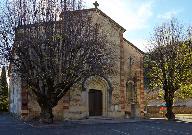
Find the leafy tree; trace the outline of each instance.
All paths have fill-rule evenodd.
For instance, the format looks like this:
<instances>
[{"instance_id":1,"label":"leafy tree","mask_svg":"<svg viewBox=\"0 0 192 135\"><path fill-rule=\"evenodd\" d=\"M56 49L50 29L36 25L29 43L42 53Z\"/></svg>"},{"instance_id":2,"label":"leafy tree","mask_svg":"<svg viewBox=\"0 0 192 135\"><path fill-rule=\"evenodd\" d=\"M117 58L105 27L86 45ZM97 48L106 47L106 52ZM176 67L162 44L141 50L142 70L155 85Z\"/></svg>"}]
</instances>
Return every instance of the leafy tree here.
<instances>
[{"instance_id":1,"label":"leafy tree","mask_svg":"<svg viewBox=\"0 0 192 135\"><path fill-rule=\"evenodd\" d=\"M149 86L152 88L164 89L164 99L166 103L167 110L166 117L169 119L174 119L175 117L174 112L173 114L172 109L174 97L175 92L182 88L182 84L187 85L191 84L192 80L192 55L191 38L191 34L186 34L183 27L174 19L173 18L170 22L162 24L162 25L156 28L155 27L154 33L151 40L151 43L153 47L149 52L147 56L146 55L147 59L145 59L146 64L145 67L147 70L147 79L151 81L149 81Z\"/></svg>"},{"instance_id":2,"label":"leafy tree","mask_svg":"<svg viewBox=\"0 0 192 135\"><path fill-rule=\"evenodd\" d=\"M11 73L17 73L28 89L34 92L37 98L37 101L41 109L41 120L47 122L53 122L52 108L56 106L59 100L76 84L81 82L86 77L93 75L98 75L107 76L107 74L112 72L111 68L115 61L116 56L113 52L111 47L109 47L114 45L108 41L105 33L101 31L101 27L98 23L93 23L91 16L88 12L74 11L81 7L81 1L78 1L75 5L73 0L73 2L64 0L64 3L60 3L56 0L49 1L49 2L42 5L41 0L39 4L33 3L34 9L25 2L21 4L21 0L18 0L18 5L22 9L22 13L17 12L21 10L16 6L11 5L8 13L14 13L9 18L10 20L14 19L15 26L9 31L13 32L13 39L10 39L10 33L7 32L5 26L11 22L5 23L2 25L4 29L2 36L1 53L12 65ZM14 40L14 45L10 44L9 40ZM19 16L16 20L14 15ZM29 2L38 2L33 0ZM59 12L60 16L57 16ZM32 12L27 12L32 10ZM60 6L56 5L60 4Z\"/></svg>"},{"instance_id":3,"label":"leafy tree","mask_svg":"<svg viewBox=\"0 0 192 135\"><path fill-rule=\"evenodd\" d=\"M8 111L8 86L6 76L6 72L5 67L2 67L1 77L0 86L0 111Z\"/></svg>"},{"instance_id":4,"label":"leafy tree","mask_svg":"<svg viewBox=\"0 0 192 135\"><path fill-rule=\"evenodd\" d=\"M192 84L181 84L181 88L177 91L175 95L177 99L185 100L190 99L192 99Z\"/></svg>"}]
</instances>

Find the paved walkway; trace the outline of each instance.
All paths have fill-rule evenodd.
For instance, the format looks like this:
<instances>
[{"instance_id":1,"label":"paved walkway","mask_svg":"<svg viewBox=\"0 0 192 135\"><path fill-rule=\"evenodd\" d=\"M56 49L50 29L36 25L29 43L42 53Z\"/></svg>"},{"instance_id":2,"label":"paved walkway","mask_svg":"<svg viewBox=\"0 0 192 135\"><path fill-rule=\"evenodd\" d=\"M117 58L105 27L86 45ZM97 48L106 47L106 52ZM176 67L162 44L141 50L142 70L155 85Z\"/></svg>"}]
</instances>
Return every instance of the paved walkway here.
<instances>
[{"instance_id":1,"label":"paved walkway","mask_svg":"<svg viewBox=\"0 0 192 135\"><path fill-rule=\"evenodd\" d=\"M192 122L192 114L176 114L176 119L187 122Z\"/></svg>"},{"instance_id":2,"label":"paved walkway","mask_svg":"<svg viewBox=\"0 0 192 135\"><path fill-rule=\"evenodd\" d=\"M57 122L57 121L52 124L38 124L35 122L29 123L31 122L23 122L15 119L9 115L1 115L0 113L0 135L192 135L192 123L186 123L179 121L153 120L129 120L107 119L103 118L97 119L99 118L93 118L85 120L71 121Z\"/></svg>"},{"instance_id":3,"label":"paved walkway","mask_svg":"<svg viewBox=\"0 0 192 135\"><path fill-rule=\"evenodd\" d=\"M100 117L92 117L88 119L76 120L70 120L58 121L54 121L54 123L52 124L44 124L37 122L39 121L35 121L23 122L26 124L32 127L39 127L37 128L44 127L55 127L63 125L65 126L78 125L93 125L98 124L96 125L101 124L113 124L130 123L146 121L152 121L154 120L144 119L116 119Z\"/></svg>"}]
</instances>

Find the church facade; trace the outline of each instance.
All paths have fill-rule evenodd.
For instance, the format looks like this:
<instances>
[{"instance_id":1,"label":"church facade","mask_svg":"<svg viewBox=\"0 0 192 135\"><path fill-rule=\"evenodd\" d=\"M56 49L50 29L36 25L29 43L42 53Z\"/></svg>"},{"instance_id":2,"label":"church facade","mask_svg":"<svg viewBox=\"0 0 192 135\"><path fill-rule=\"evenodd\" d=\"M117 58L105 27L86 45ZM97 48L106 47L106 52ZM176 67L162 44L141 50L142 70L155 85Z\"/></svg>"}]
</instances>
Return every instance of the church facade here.
<instances>
[{"instance_id":1,"label":"church facade","mask_svg":"<svg viewBox=\"0 0 192 135\"><path fill-rule=\"evenodd\" d=\"M144 95L143 72L143 61L144 53L131 43L122 36L125 31L125 29L100 10L96 8L92 9L85 9L79 12L88 12L92 17L93 23L99 23L103 28L107 34L108 40L114 43L115 46L113 46L114 52L118 57L117 61L115 66L118 74L112 75L107 76L109 77L101 76L91 76L85 79L80 83L74 86L58 103L58 105L53 108L54 119L79 119L88 118L93 116L97 116L119 118L143 117L144 113ZM39 116L40 112L40 108L38 104L35 99L35 95L23 87L19 77L14 77L10 72L9 80L10 100L10 104L9 108L10 112L18 115L25 119L29 119L34 118Z\"/></svg>"}]
</instances>

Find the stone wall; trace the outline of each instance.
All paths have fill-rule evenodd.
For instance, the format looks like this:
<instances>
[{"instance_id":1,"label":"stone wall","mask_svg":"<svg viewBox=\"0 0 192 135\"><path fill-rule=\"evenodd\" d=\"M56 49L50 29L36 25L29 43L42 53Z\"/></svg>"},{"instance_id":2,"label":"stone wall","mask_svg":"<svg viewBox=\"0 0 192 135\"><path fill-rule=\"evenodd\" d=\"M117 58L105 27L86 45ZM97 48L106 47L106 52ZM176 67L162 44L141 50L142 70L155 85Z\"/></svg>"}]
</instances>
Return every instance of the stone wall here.
<instances>
[{"instance_id":1,"label":"stone wall","mask_svg":"<svg viewBox=\"0 0 192 135\"><path fill-rule=\"evenodd\" d=\"M54 119L81 119L89 117L88 97L89 90L92 89L100 90L102 91L103 107L103 113L102 111L103 116L108 117L106 116L115 117L121 117L122 115L120 112L119 108L113 108L112 112L111 110L111 106L109 106L109 96L108 98L109 92L109 87L108 82L103 78L98 76L93 76L89 78L88 78L85 85L86 89L84 91L82 88L82 83L77 84L70 89L69 93L60 100L57 106L53 108ZM36 103L35 95L30 92L29 93L29 99L28 103L29 109L29 113L28 118L31 119L37 117L39 117L40 112L40 108L37 102Z\"/></svg>"},{"instance_id":2,"label":"stone wall","mask_svg":"<svg viewBox=\"0 0 192 135\"><path fill-rule=\"evenodd\" d=\"M131 101L129 100L130 96L130 93L128 87L126 90L126 112L131 113L135 113L135 116L133 117L139 117L144 115L144 93L143 74L143 53L139 50L131 43L125 39L124 40L124 49L125 47L124 54L124 59L125 79L125 83L127 83L132 82L134 85L134 90L135 92L134 97L131 97L132 100ZM134 107L135 109L135 111L133 111ZM132 109L131 108L132 106Z\"/></svg>"},{"instance_id":3,"label":"stone wall","mask_svg":"<svg viewBox=\"0 0 192 135\"><path fill-rule=\"evenodd\" d=\"M93 19L95 23L99 23L101 27L101 31L105 33L109 42L108 46L112 49L114 56L116 56L116 60L115 58L116 63L113 68L115 69L115 73L113 74L108 75L108 80L109 80L111 84L113 89L112 92L112 101L108 114L109 117L124 117L124 99L123 88L119 88L123 86L122 82L120 85L120 81L123 81L123 78L119 76L122 75L123 75L123 67L121 67L121 65L123 61L121 54L123 53L123 42L122 44L123 33L124 31L118 26L108 18L106 16L103 12L98 11L93 13Z\"/></svg>"},{"instance_id":4,"label":"stone wall","mask_svg":"<svg viewBox=\"0 0 192 135\"><path fill-rule=\"evenodd\" d=\"M26 119L32 119L39 118L41 109L36 100L36 97L31 90L30 92L29 90L28 95L28 112L29 112L27 116L26 115ZM57 106L54 107L53 110L54 119L56 120L60 120L64 118L64 113L68 113L69 105L69 93L68 93L58 102Z\"/></svg>"},{"instance_id":5,"label":"stone wall","mask_svg":"<svg viewBox=\"0 0 192 135\"><path fill-rule=\"evenodd\" d=\"M173 108L173 112L176 114L192 114L192 107L188 107L178 106L174 106ZM156 114L154 113L159 113L159 111L161 107L160 106L156 107L158 106L148 106L147 109L147 113Z\"/></svg>"},{"instance_id":6,"label":"stone wall","mask_svg":"<svg viewBox=\"0 0 192 135\"><path fill-rule=\"evenodd\" d=\"M160 113L160 108L162 107L158 106L148 106L147 109L147 116L150 117L163 117L165 116ZM186 107L178 106L174 106L173 108L173 112L176 114L192 114L192 107ZM164 114L166 113L165 111Z\"/></svg>"},{"instance_id":7,"label":"stone wall","mask_svg":"<svg viewBox=\"0 0 192 135\"><path fill-rule=\"evenodd\" d=\"M19 116L21 113L21 87L20 83L21 85L20 79L19 77L13 74L10 74L9 79L9 112L18 114Z\"/></svg>"}]
</instances>

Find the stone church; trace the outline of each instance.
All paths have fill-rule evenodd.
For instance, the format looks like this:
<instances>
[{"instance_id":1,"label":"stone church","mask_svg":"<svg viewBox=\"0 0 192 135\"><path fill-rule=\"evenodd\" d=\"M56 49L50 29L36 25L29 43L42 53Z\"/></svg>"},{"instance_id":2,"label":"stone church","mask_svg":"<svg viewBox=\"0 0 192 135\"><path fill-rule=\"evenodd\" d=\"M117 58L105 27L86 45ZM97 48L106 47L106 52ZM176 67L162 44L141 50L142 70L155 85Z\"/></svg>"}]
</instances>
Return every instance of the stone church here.
<instances>
[{"instance_id":1,"label":"stone church","mask_svg":"<svg viewBox=\"0 0 192 135\"><path fill-rule=\"evenodd\" d=\"M117 75L112 75L107 78L100 76L91 76L85 79L81 84L73 86L73 88L59 101L57 106L53 108L54 119L79 119L88 118L94 116L106 117L115 118L130 118L143 117L144 113L144 95L143 72L143 61L144 53L131 43L123 37L123 34L126 30L116 22L96 7L95 8L87 9L80 10L79 12L87 12L93 16L93 22L99 23L105 30L108 34L109 39L115 44L114 50L119 56L118 60L116 61L117 65ZM10 103L9 110L10 112L20 116L25 119L31 119L39 116L40 112L40 108L37 102L36 102L34 94L22 87L20 79L17 77L13 77L13 73L9 73L9 83Z\"/></svg>"}]
</instances>

